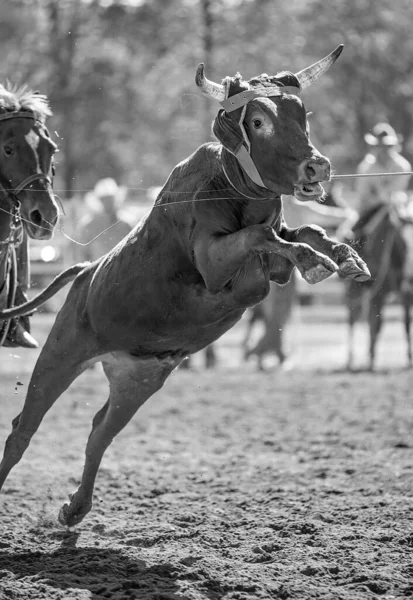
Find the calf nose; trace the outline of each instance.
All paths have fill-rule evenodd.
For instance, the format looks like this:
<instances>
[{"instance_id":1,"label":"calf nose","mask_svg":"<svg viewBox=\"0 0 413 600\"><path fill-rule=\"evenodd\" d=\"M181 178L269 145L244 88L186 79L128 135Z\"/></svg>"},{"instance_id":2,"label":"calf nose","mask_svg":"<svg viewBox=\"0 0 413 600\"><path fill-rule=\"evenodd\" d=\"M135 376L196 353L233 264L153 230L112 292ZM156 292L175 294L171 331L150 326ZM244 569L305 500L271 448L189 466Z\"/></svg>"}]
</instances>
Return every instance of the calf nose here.
<instances>
[{"instance_id":1,"label":"calf nose","mask_svg":"<svg viewBox=\"0 0 413 600\"><path fill-rule=\"evenodd\" d=\"M330 178L330 163L327 158L323 157L318 157L320 158L310 159L305 166L304 170L306 179L310 183L321 181L328 181Z\"/></svg>"}]
</instances>

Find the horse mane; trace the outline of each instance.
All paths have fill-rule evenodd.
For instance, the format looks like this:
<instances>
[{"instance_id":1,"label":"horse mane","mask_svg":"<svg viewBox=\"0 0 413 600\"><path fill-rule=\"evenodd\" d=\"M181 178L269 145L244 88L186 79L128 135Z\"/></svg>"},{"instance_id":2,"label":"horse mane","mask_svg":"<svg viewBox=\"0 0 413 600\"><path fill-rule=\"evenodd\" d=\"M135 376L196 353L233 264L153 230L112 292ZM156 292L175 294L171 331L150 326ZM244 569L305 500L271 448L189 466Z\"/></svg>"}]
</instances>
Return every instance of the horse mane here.
<instances>
[{"instance_id":1,"label":"horse mane","mask_svg":"<svg viewBox=\"0 0 413 600\"><path fill-rule=\"evenodd\" d=\"M37 120L44 123L48 117L53 114L49 106L48 100L46 96L35 91L30 90L27 85L19 86L14 85L7 81L5 85L0 84L0 114L11 112L32 112Z\"/></svg>"}]
</instances>

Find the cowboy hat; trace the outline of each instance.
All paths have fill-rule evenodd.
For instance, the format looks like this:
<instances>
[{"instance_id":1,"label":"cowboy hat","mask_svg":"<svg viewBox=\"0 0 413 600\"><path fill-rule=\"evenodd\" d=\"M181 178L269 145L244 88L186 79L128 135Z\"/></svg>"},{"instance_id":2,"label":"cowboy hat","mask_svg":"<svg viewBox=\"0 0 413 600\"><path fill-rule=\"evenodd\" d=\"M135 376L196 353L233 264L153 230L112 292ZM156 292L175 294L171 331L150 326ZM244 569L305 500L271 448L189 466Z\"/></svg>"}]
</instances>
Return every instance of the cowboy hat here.
<instances>
[{"instance_id":1,"label":"cowboy hat","mask_svg":"<svg viewBox=\"0 0 413 600\"><path fill-rule=\"evenodd\" d=\"M372 128L371 133L365 134L364 138L367 144L371 146L376 146L380 145L387 146L393 146L398 145L402 138L396 132L392 126L386 123L378 123Z\"/></svg>"},{"instance_id":2,"label":"cowboy hat","mask_svg":"<svg viewBox=\"0 0 413 600\"><path fill-rule=\"evenodd\" d=\"M120 189L116 181L112 178L103 178L97 182L94 188L93 193L95 197L100 198L108 196L117 197L120 191Z\"/></svg>"}]
</instances>

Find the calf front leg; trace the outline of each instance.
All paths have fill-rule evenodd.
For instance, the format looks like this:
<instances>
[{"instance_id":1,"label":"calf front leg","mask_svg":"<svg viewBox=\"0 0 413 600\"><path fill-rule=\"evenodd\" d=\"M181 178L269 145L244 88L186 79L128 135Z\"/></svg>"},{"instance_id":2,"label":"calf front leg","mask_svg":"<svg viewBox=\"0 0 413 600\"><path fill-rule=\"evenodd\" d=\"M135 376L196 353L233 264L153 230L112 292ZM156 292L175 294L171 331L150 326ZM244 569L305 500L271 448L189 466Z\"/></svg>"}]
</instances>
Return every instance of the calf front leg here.
<instances>
[{"instance_id":1,"label":"calf front leg","mask_svg":"<svg viewBox=\"0 0 413 600\"><path fill-rule=\"evenodd\" d=\"M338 274L342 277L348 279L353 279L359 282L367 281L372 277L366 264L361 258L356 251L347 244L335 241L328 237L324 229L316 225L306 225L296 229L286 228L281 232L281 236L291 242L297 242L309 244L314 249L330 257L339 267Z\"/></svg>"},{"instance_id":2,"label":"calf front leg","mask_svg":"<svg viewBox=\"0 0 413 600\"><path fill-rule=\"evenodd\" d=\"M270 274L282 273L288 270L288 276L284 282L288 281L293 265L297 267L305 280L309 283L316 283L328 277L340 269L332 258L312 248L309 244L296 241L292 242L280 237L273 228L267 225L254 225L231 234L218 236L213 234L204 233L198 237L194 245L194 251L195 263L205 282L207 288L213 293L217 293L232 281L237 279L237 274L254 255L270 255ZM275 274L274 281L279 281Z\"/></svg>"}]
</instances>

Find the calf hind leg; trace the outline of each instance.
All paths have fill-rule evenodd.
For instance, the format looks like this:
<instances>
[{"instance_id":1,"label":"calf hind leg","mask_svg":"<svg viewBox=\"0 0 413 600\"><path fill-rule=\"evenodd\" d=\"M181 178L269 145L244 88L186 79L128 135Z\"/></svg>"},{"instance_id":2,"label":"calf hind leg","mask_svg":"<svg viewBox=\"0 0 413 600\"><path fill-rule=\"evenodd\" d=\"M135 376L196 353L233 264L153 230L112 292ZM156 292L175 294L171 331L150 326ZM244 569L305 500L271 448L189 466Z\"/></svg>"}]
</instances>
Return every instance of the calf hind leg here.
<instances>
[{"instance_id":1,"label":"calf hind leg","mask_svg":"<svg viewBox=\"0 0 413 600\"><path fill-rule=\"evenodd\" d=\"M122 352L116 352L106 357L102 362L110 384L110 392L108 401L94 418L93 425L86 447L86 457L81 482L77 490L69 496L69 502L63 505L59 514L59 520L61 524L71 527L80 523L92 507L92 498L95 480L104 453L115 437L127 424L142 404L157 391L161 388L171 371L178 365L179 361L173 358L161 359L154 358L148 359L139 359Z\"/></svg>"},{"instance_id":2,"label":"calf hind leg","mask_svg":"<svg viewBox=\"0 0 413 600\"><path fill-rule=\"evenodd\" d=\"M60 313L39 357L29 384L28 392L22 412L12 421L13 429L6 442L3 458L0 464L0 490L12 468L19 462L48 410L73 381L87 366L87 361L92 355L87 349L91 345L84 334L79 335L71 318L67 319L65 314Z\"/></svg>"}]
</instances>

